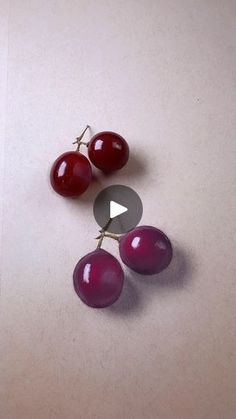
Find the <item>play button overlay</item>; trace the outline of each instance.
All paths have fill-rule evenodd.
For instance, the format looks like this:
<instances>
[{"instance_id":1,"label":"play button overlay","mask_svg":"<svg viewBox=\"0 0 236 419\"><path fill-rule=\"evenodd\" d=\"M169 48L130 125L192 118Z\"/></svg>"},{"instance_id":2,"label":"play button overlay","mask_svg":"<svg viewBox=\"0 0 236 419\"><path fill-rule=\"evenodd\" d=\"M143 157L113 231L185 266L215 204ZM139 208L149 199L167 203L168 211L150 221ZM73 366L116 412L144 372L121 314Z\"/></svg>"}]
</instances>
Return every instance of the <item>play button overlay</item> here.
<instances>
[{"instance_id":1,"label":"play button overlay","mask_svg":"<svg viewBox=\"0 0 236 419\"><path fill-rule=\"evenodd\" d=\"M110 201L110 218L112 219L128 211L128 208L121 205L116 202L112 201Z\"/></svg>"},{"instance_id":2,"label":"play button overlay","mask_svg":"<svg viewBox=\"0 0 236 419\"><path fill-rule=\"evenodd\" d=\"M122 185L111 185L100 192L95 199L93 209L95 219L100 228L102 228L108 224L106 231L117 234L122 234L128 232L138 225L141 219L143 211L142 201L136 192L129 187Z\"/></svg>"}]
</instances>

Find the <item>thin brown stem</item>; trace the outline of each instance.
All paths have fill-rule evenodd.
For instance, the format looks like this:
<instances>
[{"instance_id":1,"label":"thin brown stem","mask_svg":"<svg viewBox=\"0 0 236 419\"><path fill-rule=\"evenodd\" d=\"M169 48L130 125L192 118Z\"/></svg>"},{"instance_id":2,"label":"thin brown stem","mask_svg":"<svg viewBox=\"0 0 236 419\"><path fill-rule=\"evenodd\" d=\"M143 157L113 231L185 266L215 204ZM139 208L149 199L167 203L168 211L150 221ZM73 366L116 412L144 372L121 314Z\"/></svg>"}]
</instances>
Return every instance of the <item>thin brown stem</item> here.
<instances>
[{"instance_id":1,"label":"thin brown stem","mask_svg":"<svg viewBox=\"0 0 236 419\"><path fill-rule=\"evenodd\" d=\"M84 135L87 129L91 128L90 127L88 124L80 136L76 138L74 142L73 143L73 144L77 144L77 151L81 150L80 149L80 147L82 144L88 146L88 143L82 141Z\"/></svg>"},{"instance_id":2,"label":"thin brown stem","mask_svg":"<svg viewBox=\"0 0 236 419\"><path fill-rule=\"evenodd\" d=\"M112 218L109 218L108 222L106 224L100 231L101 232L106 232L107 229L110 225L112 221Z\"/></svg>"},{"instance_id":3,"label":"thin brown stem","mask_svg":"<svg viewBox=\"0 0 236 419\"><path fill-rule=\"evenodd\" d=\"M96 236L97 241L98 239L99 241L102 236L104 239L104 237L111 238L119 242L121 237L121 236L114 233L105 232L101 234L97 237Z\"/></svg>"},{"instance_id":4,"label":"thin brown stem","mask_svg":"<svg viewBox=\"0 0 236 419\"><path fill-rule=\"evenodd\" d=\"M101 248L104 237L103 233L102 235L101 233L97 246L96 250L97 248L97 250Z\"/></svg>"},{"instance_id":5,"label":"thin brown stem","mask_svg":"<svg viewBox=\"0 0 236 419\"><path fill-rule=\"evenodd\" d=\"M104 227L99 231L102 234L96 239L100 240L98 242L97 249L100 249L104 238L106 233L106 231L112 221L112 219L110 218Z\"/></svg>"}]
</instances>

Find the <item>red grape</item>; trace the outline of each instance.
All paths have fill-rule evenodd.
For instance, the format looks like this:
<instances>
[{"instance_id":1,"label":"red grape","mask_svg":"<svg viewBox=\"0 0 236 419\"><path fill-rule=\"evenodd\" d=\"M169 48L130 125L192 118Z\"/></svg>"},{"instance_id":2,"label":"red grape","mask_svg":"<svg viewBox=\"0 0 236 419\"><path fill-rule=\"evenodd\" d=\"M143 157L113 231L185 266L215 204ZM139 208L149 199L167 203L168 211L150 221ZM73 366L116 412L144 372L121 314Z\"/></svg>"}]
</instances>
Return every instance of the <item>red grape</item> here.
<instances>
[{"instance_id":1,"label":"red grape","mask_svg":"<svg viewBox=\"0 0 236 419\"><path fill-rule=\"evenodd\" d=\"M113 132L108 131L104 131L97 134L90 140L88 147L88 151L89 157L91 161L96 167L105 172L109 172L121 169L127 162L129 157L129 148L127 143L125 139L118 134Z\"/></svg>"},{"instance_id":2,"label":"red grape","mask_svg":"<svg viewBox=\"0 0 236 419\"><path fill-rule=\"evenodd\" d=\"M88 187L92 179L92 171L90 163L88 159L84 155L77 151L71 151L63 154L57 158L53 165L51 169L50 178L51 184L54 190L59 194L65 197L76 197L82 194Z\"/></svg>"},{"instance_id":3,"label":"red grape","mask_svg":"<svg viewBox=\"0 0 236 419\"><path fill-rule=\"evenodd\" d=\"M150 275L158 273L165 269L170 264L172 257L172 248L171 243L167 236L163 232L152 226L139 226L126 234L121 238L119 248L121 258L124 264L136 272L145 275Z\"/></svg>"},{"instance_id":4,"label":"red grape","mask_svg":"<svg viewBox=\"0 0 236 419\"><path fill-rule=\"evenodd\" d=\"M124 274L120 264L114 256L102 249L98 249L93 251L82 258L77 264L74 271L73 278L75 291L83 302L89 306L96 308L103 308L109 306L115 302L119 297L123 288Z\"/></svg>"}]
</instances>

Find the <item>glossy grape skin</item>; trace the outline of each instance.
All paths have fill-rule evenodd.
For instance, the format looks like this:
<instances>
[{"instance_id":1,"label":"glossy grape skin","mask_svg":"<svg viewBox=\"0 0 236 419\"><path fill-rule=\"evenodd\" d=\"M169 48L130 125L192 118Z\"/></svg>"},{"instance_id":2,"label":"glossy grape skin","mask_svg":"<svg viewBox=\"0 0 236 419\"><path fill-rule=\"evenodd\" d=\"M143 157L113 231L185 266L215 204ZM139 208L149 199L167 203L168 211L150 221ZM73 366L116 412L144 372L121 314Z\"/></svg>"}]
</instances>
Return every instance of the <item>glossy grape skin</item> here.
<instances>
[{"instance_id":1,"label":"glossy grape skin","mask_svg":"<svg viewBox=\"0 0 236 419\"><path fill-rule=\"evenodd\" d=\"M50 178L51 184L54 190L59 194L65 197L77 197L84 193L88 187L92 179L92 172L91 165L89 161L84 155L77 151L71 151L63 154L57 158L53 165L51 169Z\"/></svg>"},{"instance_id":2,"label":"glossy grape skin","mask_svg":"<svg viewBox=\"0 0 236 419\"><path fill-rule=\"evenodd\" d=\"M95 166L104 172L107 173L121 169L127 162L129 157L129 147L125 139L118 134L110 131L104 131L95 135L90 141L88 147L88 154L91 161Z\"/></svg>"},{"instance_id":3,"label":"glossy grape skin","mask_svg":"<svg viewBox=\"0 0 236 419\"><path fill-rule=\"evenodd\" d=\"M120 240L119 249L121 258L124 264L136 272L145 275L151 275L156 274L162 271L170 264L172 257L172 246L170 241L164 233L156 228L151 226L140 226L125 234Z\"/></svg>"},{"instance_id":4,"label":"glossy grape skin","mask_svg":"<svg viewBox=\"0 0 236 419\"><path fill-rule=\"evenodd\" d=\"M83 302L89 306L95 308L103 308L112 305L119 297L123 288L124 274L120 264L114 256L102 249L98 249L83 257L77 264L74 270L73 279L75 291Z\"/></svg>"}]
</instances>

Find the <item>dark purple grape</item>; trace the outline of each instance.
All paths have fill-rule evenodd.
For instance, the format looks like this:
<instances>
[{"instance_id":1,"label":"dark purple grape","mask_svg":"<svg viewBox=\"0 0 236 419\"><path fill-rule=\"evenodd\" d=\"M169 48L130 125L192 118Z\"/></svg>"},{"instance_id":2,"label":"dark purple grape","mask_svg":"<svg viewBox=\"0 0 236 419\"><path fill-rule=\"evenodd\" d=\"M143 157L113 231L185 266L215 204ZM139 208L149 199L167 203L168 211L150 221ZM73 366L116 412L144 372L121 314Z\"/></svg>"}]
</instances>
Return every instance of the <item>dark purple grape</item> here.
<instances>
[{"instance_id":1,"label":"dark purple grape","mask_svg":"<svg viewBox=\"0 0 236 419\"><path fill-rule=\"evenodd\" d=\"M102 308L112 305L119 297L123 288L124 274L121 266L116 258L106 251L102 249L98 249L83 257L76 265L73 276L74 286L76 292L82 301L90 307L98 308Z\"/></svg>"},{"instance_id":2,"label":"dark purple grape","mask_svg":"<svg viewBox=\"0 0 236 419\"><path fill-rule=\"evenodd\" d=\"M103 171L107 173L121 169L127 162L129 157L129 147L125 139L118 134L110 131L104 131L96 134L90 141L88 147L88 151L89 157L92 163L98 168Z\"/></svg>"},{"instance_id":3,"label":"dark purple grape","mask_svg":"<svg viewBox=\"0 0 236 419\"><path fill-rule=\"evenodd\" d=\"M121 238L119 248L122 261L130 268L136 272L145 275L157 274L163 270L170 264L172 257L172 248L171 243L167 236L163 232L152 226L140 226L127 233Z\"/></svg>"}]
</instances>

